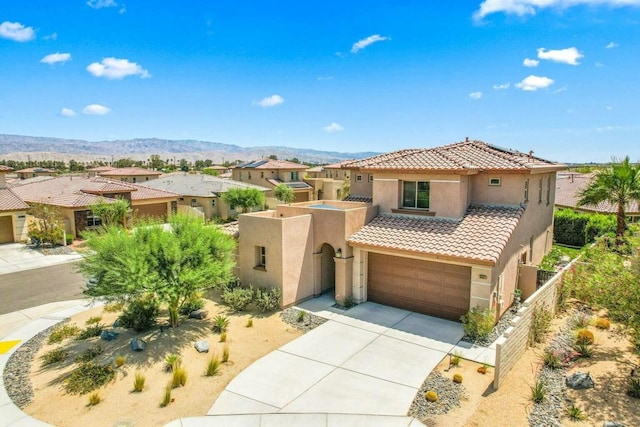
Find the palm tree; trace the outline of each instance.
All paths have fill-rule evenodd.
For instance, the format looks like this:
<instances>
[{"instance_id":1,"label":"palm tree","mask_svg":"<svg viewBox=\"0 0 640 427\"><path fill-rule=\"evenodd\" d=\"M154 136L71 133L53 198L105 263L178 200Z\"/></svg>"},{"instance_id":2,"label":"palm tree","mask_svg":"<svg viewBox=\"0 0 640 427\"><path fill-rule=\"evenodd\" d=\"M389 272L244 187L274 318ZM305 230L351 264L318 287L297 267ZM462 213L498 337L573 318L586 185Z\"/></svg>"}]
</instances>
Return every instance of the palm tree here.
<instances>
[{"instance_id":1,"label":"palm tree","mask_svg":"<svg viewBox=\"0 0 640 427\"><path fill-rule=\"evenodd\" d=\"M640 167L631 163L628 155L622 161L618 161L614 157L612 165L608 168L597 171L590 182L579 194L578 207L586 205L590 205L595 206L603 202L607 202L617 207L616 218L617 216L616 239L616 245L622 244L622 238L626 229L626 217L625 210L631 201L640 201Z\"/></svg>"}]
</instances>

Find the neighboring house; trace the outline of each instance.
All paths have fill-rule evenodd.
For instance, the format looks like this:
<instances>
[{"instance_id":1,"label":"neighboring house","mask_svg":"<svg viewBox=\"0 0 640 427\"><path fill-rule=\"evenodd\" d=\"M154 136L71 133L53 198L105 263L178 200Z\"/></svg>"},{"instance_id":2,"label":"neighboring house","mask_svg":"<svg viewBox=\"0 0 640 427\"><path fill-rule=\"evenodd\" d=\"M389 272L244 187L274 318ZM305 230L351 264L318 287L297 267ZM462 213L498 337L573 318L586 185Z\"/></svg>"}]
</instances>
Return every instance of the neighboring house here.
<instances>
[{"instance_id":1,"label":"neighboring house","mask_svg":"<svg viewBox=\"0 0 640 427\"><path fill-rule=\"evenodd\" d=\"M10 243L23 241L27 239L27 226L26 217L29 206L16 194L6 185L5 174L14 169L0 164L0 244L5 243Z\"/></svg>"},{"instance_id":2,"label":"neighboring house","mask_svg":"<svg viewBox=\"0 0 640 427\"><path fill-rule=\"evenodd\" d=\"M105 171L97 172L99 176L115 180L131 183L143 183L158 178L162 173L157 171L136 167L129 167L125 168L114 168Z\"/></svg>"},{"instance_id":3,"label":"neighboring house","mask_svg":"<svg viewBox=\"0 0 640 427\"><path fill-rule=\"evenodd\" d=\"M311 168L306 171L305 181L314 188L314 200L341 200L344 198L343 189L346 180L349 180L349 170L341 167L350 161L343 162Z\"/></svg>"},{"instance_id":4,"label":"neighboring house","mask_svg":"<svg viewBox=\"0 0 640 427\"><path fill-rule=\"evenodd\" d=\"M111 166L99 166L87 169L88 175L90 177L100 176L102 173L109 172L115 169L117 169Z\"/></svg>"},{"instance_id":5,"label":"neighboring house","mask_svg":"<svg viewBox=\"0 0 640 427\"><path fill-rule=\"evenodd\" d=\"M229 167L220 165L214 165L207 167L203 168L203 172L206 171L214 172L217 176L227 173L231 171Z\"/></svg>"},{"instance_id":6,"label":"neighboring house","mask_svg":"<svg viewBox=\"0 0 640 427\"><path fill-rule=\"evenodd\" d=\"M101 177L62 176L45 180L23 181L12 189L21 199L30 204L40 203L59 207L64 220L66 233L78 237L82 231L101 225L101 219L91 213L90 206L101 200L108 203L118 198L129 200L134 218L149 217L155 217L166 219L170 213L176 211L178 194L166 191L154 189L140 185L115 181Z\"/></svg>"},{"instance_id":7,"label":"neighboring house","mask_svg":"<svg viewBox=\"0 0 640 427\"><path fill-rule=\"evenodd\" d=\"M617 214L617 205L613 205L607 202L602 202L596 206L590 205L582 206L578 207L579 193L587 187L594 175L593 173L585 174L571 172L569 173L558 173L555 206L559 208L570 208L579 211L592 213ZM625 208L626 217L632 222L636 222L640 221L640 208L637 202L631 201Z\"/></svg>"},{"instance_id":8,"label":"neighboring house","mask_svg":"<svg viewBox=\"0 0 640 427\"><path fill-rule=\"evenodd\" d=\"M19 170L15 172L19 179L26 179L35 177L48 176L55 176L57 173L57 171L53 169L49 169L40 167L33 167Z\"/></svg>"},{"instance_id":9,"label":"neighboring house","mask_svg":"<svg viewBox=\"0 0 640 427\"><path fill-rule=\"evenodd\" d=\"M264 192L268 192L269 188L227 179L223 179L218 177L204 174L191 174L183 172L178 172L170 174L166 174L155 180L147 182L143 185L153 188L170 191L179 194L178 205L188 209L194 209L202 213L204 217L208 220L218 217L224 219L235 216L236 212L230 209L220 197L224 193L233 188L254 188Z\"/></svg>"},{"instance_id":10,"label":"neighboring house","mask_svg":"<svg viewBox=\"0 0 640 427\"><path fill-rule=\"evenodd\" d=\"M535 273L532 282L530 273L551 248L556 172L566 166L518 152L500 148L478 141L467 141L436 148L403 150L354 161L341 167L350 171L352 185L361 184L354 196L372 198L372 203L326 201L277 206L276 210L239 216L239 271L241 282L256 286L277 286L282 288L284 306L333 290L338 301L351 297L357 302L372 301L431 315L457 320L472 307L491 308L500 317L512 303L517 284L526 296L535 290ZM519 280L519 275L525 264L531 266Z\"/></svg>"},{"instance_id":11,"label":"neighboring house","mask_svg":"<svg viewBox=\"0 0 640 427\"><path fill-rule=\"evenodd\" d=\"M284 184L288 186L293 190L295 198L293 202L301 202L313 200L313 187L303 181L307 167L305 165L287 161L268 159L262 159L235 166L232 171L232 177L234 180L267 187L273 190L278 184ZM267 203L271 206L278 204L272 190L266 194L268 199Z\"/></svg>"}]
</instances>

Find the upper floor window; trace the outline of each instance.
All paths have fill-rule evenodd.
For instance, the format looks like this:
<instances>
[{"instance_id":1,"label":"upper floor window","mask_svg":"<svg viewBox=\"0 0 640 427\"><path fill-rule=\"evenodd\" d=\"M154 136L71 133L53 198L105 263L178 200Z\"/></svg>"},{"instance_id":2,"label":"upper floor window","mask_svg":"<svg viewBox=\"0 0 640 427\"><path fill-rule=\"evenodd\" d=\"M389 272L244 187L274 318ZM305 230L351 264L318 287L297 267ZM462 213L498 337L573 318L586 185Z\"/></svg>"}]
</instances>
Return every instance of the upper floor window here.
<instances>
[{"instance_id":1,"label":"upper floor window","mask_svg":"<svg viewBox=\"0 0 640 427\"><path fill-rule=\"evenodd\" d=\"M294 181L298 181L299 172L297 171L292 171L291 174L291 180Z\"/></svg>"},{"instance_id":2,"label":"upper floor window","mask_svg":"<svg viewBox=\"0 0 640 427\"><path fill-rule=\"evenodd\" d=\"M550 203L551 184L551 177L549 176L547 180L546 195L546 204L549 205Z\"/></svg>"},{"instance_id":3,"label":"upper floor window","mask_svg":"<svg viewBox=\"0 0 640 427\"><path fill-rule=\"evenodd\" d=\"M369 182L373 182L374 179L372 174L369 174L368 179Z\"/></svg>"},{"instance_id":4,"label":"upper floor window","mask_svg":"<svg viewBox=\"0 0 640 427\"><path fill-rule=\"evenodd\" d=\"M542 193L543 179L541 178L539 178L538 187L538 203L542 203Z\"/></svg>"},{"instance_id":5,"label":"upper floor window","mask_svg":"<svg viewBox=\"0 0 640 427\"><path fill-rule=\"evenodd\" d=\"M499 178L490 178L489 181L489 185L492 186L500 186L501 184L501 179Z\"/></svg>"},{"instance_id":6,"label":"upper floor window","mask_svg":"<svg viewBox=\"0 0 640 427\"><path fill-rule=\"evenodd\" d=\"M356 182L362 182L362 176L361 174L357 174L355 178Z\"/></svg>"},{"instance_id":7,"label":"upper floor window","mask_svg":"<svg viewBox=\"0 0 640 427\"><path fill-rule=\"evenodd\" d=\"M527 179L525 180L524 189L524 201L527 202L528 202L529 196L529 179Z\"/></svg>"},{"instance_id":8,"label":"upper floor window","mask_svg":"<svg viewBox=\"0 0 640 427\"><path fill-rule=\"evenodd\" d=\"M251 172L249 172L248 175L248 179L251 180L252 178Z\"/></svg>"},{"instance_id":9,"label":"upper floor window","mask_svg":"<svg viewBox=\"0 0 640 427\"><path fill-rule=\"evenodd\" d=\"M403 202L402 207L406 208L425 209L429 209L429 196L430 186L428 181L403 181Z\"/></svg>"},{"instance_id":10,"label":"upper floor window","mask_svg":"<svg viewBox=\"0 0 640 427\"><path fill-rule=\"evenodd\" d=\"M260 177L263 178L264 178L264 172L261 171L260 173Z\"/></svg>"}]
</instances>

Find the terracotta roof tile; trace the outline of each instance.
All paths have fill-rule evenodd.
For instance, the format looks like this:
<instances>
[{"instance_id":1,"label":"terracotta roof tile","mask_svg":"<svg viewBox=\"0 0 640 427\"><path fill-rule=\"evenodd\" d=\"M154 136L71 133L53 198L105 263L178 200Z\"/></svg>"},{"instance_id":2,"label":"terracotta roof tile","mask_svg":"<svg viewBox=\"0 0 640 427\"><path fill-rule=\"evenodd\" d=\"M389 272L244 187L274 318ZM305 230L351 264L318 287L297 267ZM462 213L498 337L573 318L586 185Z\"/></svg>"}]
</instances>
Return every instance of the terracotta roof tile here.
<instances>
[{"instance_id":1,"label":"terracotta roof tile","mask_svg":"<svg viewBox=\"0 0 640 427\"><path fill-rule=\"evenodd\" d=\"M371 197L354 195L350 195L344 199L344 201L357 202L373 203L373 198Z\"/></svg>"},{"instance_id":2,"label":"terracotta roof tile","mask_svg":"<svg viewBox=\"0 0 640 427\"><path fill-rule=\"evenodd\" d=\"M2 188L0 191L0 211L4 211L25 210L29 208L28 204L26 203L17 195L9 188Z\"/></svg>"},{"instance_id":3,"label":"terracotta roof tile","mask_svg":"<svg viewBox=\"0 0 640 427\"><path fill-rule=\"evenodd\" d=\"M221 229L223 232L236 238L239 236L239 225L238 221L235 221L221 225Z\"/></svg>"},{"instance_id":4,"label":"terracotta roof tile","mask_svg":"<svg viewBox=\"0 0 640 427\"><path fill-rule=\"evenodd\" d=\"M135 167L129 167L127 168L113 168L102 172L101 175L108 176L134 176L157 175L161 175L161 172L156 171L148 169L141 168Z\"/></svg>"},{"instance_id":5,"label":"terracotta roof tile","mask_svg":"<svg viewBox=\"0 0 640 427\"><path fill-rule=\"evenodd\" d=\"M349 162L342 167L351 169L378 170L427 171L502 170L526 170L538 168L550 168L558 170L566 167L557 163L545 160L512 150L501 148L479 141L467 141L439 147L420 149L407 149Z\"/></svg>"},{"instance_id":6,"label":"terracotta roof tile","mask_svg":"<svg viewBox=\"0 0 640 427\"><path fill-rule=\"evenodd\" d=\"M592 174L568 173L557 174L556 184L555 205L560 207L577 208L579 198L579 194L583 189L587 187L594 175ZM590 205L580 206L579 210L613 214L617 213L617 206L606 202L602 202L596 206ZM632 214L636 215L640 213L640 208L636 202L632 201L627 205L625 210L628 215Z\"/></svg>"},{"instance_id":7,"label":"terracotta roof tile","mask_svg":"<svg viewBox=\"0 0 640 427\"><path fill-rule=\"evenodd\" d=\"M306 165L292 162L284 160L262 159L245 163L235 166L235 169L270 169L293 170L305 170L308 168Z\"/></svg>"},{"instance_id":8,"label":"terracotta roof tile","mask_svg":"<svg viewBox=\"0 0 640 427\"><path fill-rule=\"evenodd\" d=\"M479 261L495 265L525 209L521 207L470 206L461 220L427 217L415 217L391 215L379 215L347 240L352 245L405 251L428 255Z\"/></svg>"},{"instance_id":9,"label":"terracotta roof tile","mask_svg":"<svg viewBox=\"0 0 640 427\"><path fill-rule=\"evenodd\" d=\"M0 172L8 172L13 171L13 168L10 167L5 165L0 165Z\"/></svg>"}]
</instances>

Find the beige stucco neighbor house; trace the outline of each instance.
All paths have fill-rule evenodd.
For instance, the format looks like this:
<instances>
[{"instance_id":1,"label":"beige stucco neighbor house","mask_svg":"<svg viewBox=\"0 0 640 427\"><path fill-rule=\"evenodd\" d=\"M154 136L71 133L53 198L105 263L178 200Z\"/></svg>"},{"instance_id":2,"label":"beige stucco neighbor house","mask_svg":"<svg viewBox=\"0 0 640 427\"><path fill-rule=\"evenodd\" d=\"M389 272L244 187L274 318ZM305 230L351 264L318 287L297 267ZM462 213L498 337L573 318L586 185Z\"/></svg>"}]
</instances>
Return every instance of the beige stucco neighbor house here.
<instances>
[{"instance_id":1,"label":"beige stucco neighbor house","mask_svg":"<svg viewBox=\"0 0 640 427\"><path fill-rule=\"evenodd\" d=\"M351 161L346 161L337 163L315 167L307 170L304 181L309 184L314 188L314 200L340 200L344 199L343 188L345 180L349 180L349 169L342 169L342 165L346 164Z\"/></svg>"},{"instance_id":2,"label":"beige stucco neighbor house","mask_svg":"<svg viewBox=\"0 0 640 427\"><path fill-rule=\"evenodd\" d=\"M35 177L48 176L55 176L57 173L57 171L53 169L49 169L40 167L30 167L32 168L27 168L19 170L15 172L18 179L26 179Z\"/></svg>"},{"instance_id":3,"label":"beige stucco neighbor house","mask_svg":"<svg viewBox=\"0 0 640 427\"><path fill-rule=\"evenodd\" d=\"M26 180L12 187L13 192L26 202L30 204L41 203L59 207L64 220L66 233L78 238L83 230L102 225L101 219L93 214L90 209L91 205L101 200L108 203L118 198L125 199L130 203L134 217L157 217L166 219L169 214L176 211L178 194L167 191L154 189L140 185L116 181L100 177L72 176L61 176L44 180L40 179Z\"/></svg>"},{"instance_id":4,"label":"beige stucco neighbor house","mask_svg":"<svg viewBox=\"0 0 640 427\"><path fill-rule=\"evenodd\" d=\"M27 226L26 217L29 206L16 194L6 185L5 174L14 169L0 164L0 244L7 243L19 242L27 239Z\"/></svg>"},{"instance_id":5,"label":"beige stucco neighbor house","mask_svg":"<svg viewBox=\"0 0 640 427\"><path fill-rule=\"evenodd\" d=\"M181 172L163 175L158 179L146 182L145 186L157 189L170 191L179 194L178 209L187 211L194 210L200 213L208 220L218 217L224 219L236 216L236 212L229 207L220 196L232 188L254 188L267 193L269 188L204 174L193 174Z\"/></svg>"},{"instance_id":6,"label":"beige stucco neighbor house","mask_svg":"<svg viewBox=\"0 0 640 427\"><path fill-rule=\"evenodd\" d=\"M243 283L258 286L278 286L283 290L283 306L329 291L335 292L337 301L351 296L356 302L371 301L455 320L474 306L493 309L499 317L512 305L521 265L536 265L551 248L556 174L565 166L526 154L493 146L483 142L467 141L429 149L408 149L376 156L342 165L350 171L353 197L371 198L371 202L322 201L279 206L274 210L239 216L239 277Z\"/></svg>"},{"instance_id":7,"label":"beige stucco neighbor house","mask_svg":"<svg viewBox=\"0 0 640 427\"><path fill-rule=\"evenodd\" d=\"M292 189L295 197L294 202L301 202L313 200L313 187L303 181L307 166L300 164L288 161L268 159L262 159L245 163L235 166L232 170L232 178L235 180L269 188L271 190L266 194L267 198L267 205L274 206L278 203L273 193L273 189L278 185L283 183Z\"/></svg>"},{"instance_id":8,"label":"beige stucco neighbor house","mask_svg":"<svg viewBox=\"0 0 640 427\"><path fill-rule=\"evenodd\" d=\"M103 173L111 171L118 168L116 168L111 166L105 166L98 166L90 168L87 169L88 176L92 177L99 176Z\"/></svg>"},{"instance_id":9,"label":"beige stucco neighbor house","mask_svg":"<svg viewBox=\"0 0 640 427\"><path fill-rule=\"evenodd\" d=\"M115 180L131 183L143 183L158 178L162 173L157 171L136 167L128 167L126 168L113 168L97 172L99 176Z\"/></svg>"}]
</instances>

